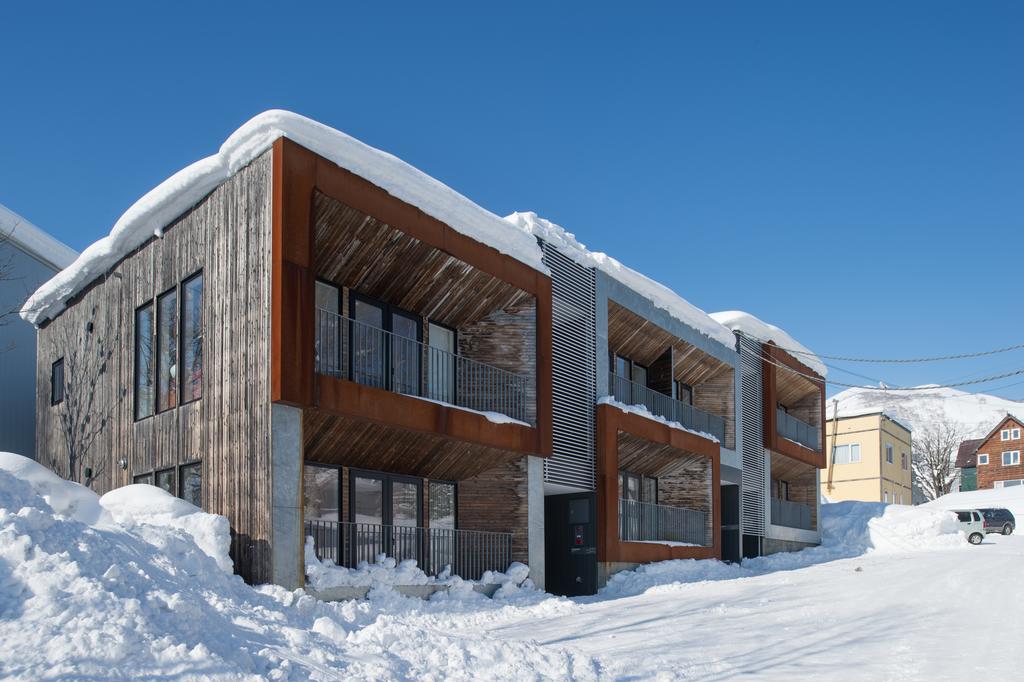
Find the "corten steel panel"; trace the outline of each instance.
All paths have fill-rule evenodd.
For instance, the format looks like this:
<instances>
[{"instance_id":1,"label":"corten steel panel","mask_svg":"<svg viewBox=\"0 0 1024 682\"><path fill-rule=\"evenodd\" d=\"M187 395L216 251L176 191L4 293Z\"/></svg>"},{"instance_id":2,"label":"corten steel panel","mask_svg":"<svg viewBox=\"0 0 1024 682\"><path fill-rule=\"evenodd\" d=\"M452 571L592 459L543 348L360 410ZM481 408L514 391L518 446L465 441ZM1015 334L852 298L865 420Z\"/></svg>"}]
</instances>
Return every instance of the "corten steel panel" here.
<instances>
[{"instance_id":1,"label":"corten steel panel","mask_svg":"<svg viewBox=\"0 0 1024 682\"><path fill-rule=\"evenodd\" d=\"M551 279L518 260L461 233L390 194L383 189L283 137L274 143L273 218L272 335L272 400L300 406L315 405L313 357L315 276L312 270L313 228L311 210L314 190L361 211L502 280L532 294L537 300L536 359L537 428L516 427L529 433L529 453L545 456L551 455ZM467 438L490 442L495 425L479 426L473 415L448 408L447 412L466 414L447 418L462 424L459 431ZM399 413L378 414L383 420L401 420ZM356 406L358 399L342 403ZM515 430L503 427L502 433Z\"/></svg>"},{"instance_id":2,"label":"corten steel panel","mask_svg":"<svg viewBox=\"0 0 1024 682\"><path fill-rule=\"evenodd\" d=\"M536 430L531 427L514 423L497 424L478 414L342 379L318 375L318 408L324 412L388 424L419 432L442 434L454 439L474 442L491 447L528 454L536 454Z\"/></svg>"},{"instance_id":3,"label":"corten steel panel","mask_svg":"<svg viewBox=\"0 0 1024 682\"><path fill-rule=\"evenodd\" d=\"M673 559L696 558L721 558L720 477L720 447L718 443L689 432L679 430L639 415L628 413L608 404L600 404L596 406L598 539L598 562L635 562L640 563ZM623 541L618 538L618 435L620 431L660 444L670 445L686 453L702 456L710 460L712 467L711 487L712 497L712 545L707 547L683 547Z\"/></svg>"},{"instance_id":4,"label":"corten steel panel","mask_svg":"<svg viewBox=\"0 0 1024 682\"><path fill-rule=\"evenodd\" d=\"M777 378L778 364L782 364L801 374L816 377L819 376L808 367L771 343L762 344L762 352L764 356L762 363L762 381L764 444L769 449L821 469L826 468L825 445L826 432L825 426L825 388L824 381L814 382L818 384L821 420L819 430L821 440L820 453L779 436L777 429L777 419L776 408L778 401Z\"/></svg>"}]
</instances>

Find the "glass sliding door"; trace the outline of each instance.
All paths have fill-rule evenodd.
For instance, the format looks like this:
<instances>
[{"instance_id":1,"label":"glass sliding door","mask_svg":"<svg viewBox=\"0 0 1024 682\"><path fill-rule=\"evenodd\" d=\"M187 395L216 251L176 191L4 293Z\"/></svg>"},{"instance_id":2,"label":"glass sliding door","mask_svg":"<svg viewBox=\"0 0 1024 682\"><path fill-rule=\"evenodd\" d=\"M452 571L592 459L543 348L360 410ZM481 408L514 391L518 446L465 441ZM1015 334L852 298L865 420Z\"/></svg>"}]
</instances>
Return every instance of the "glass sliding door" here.
<instances>
[{"instance_id":1,"label":"glass sliding door","mask_svg":"<svg viewBox=\"0 0 1024 682\"><path fill-rule=\"evenodd\" d=\"M429 345L427 366L428 374L428 393L427 397L455 405L456 397L455 375L456 369L456 335L454 330L431 322L428 326L428 337Z\"/></svg>"},{"instance_id":2,"label":"glass sliding door","mask_svg":"<svg viewBox=\"0 0 1024 682\"><path fill-rule=\"evenodd\" d=\"M401 393L416 395L420 395L420 319L409 314L391 310L391 390Z\"/></svg>"},{"instance_id":3,"label":"glass sliding door","mask_svg":"<svg viewBox=\"0 0 1024 682\"><path fill-rule=\"evenodd\" d=\"M362 384L380 388L386 388L386 375L384 370L386 355L385 349L384 314L383 306L353 295L352 302L352 320L350 335L352 374L352 380Z\"/></svg>"},{"instance_id":4,"label":"glass sliding door","mask_svg":"<svg viewBox=\"0 0 1024 682\"><path fill-rule=\"evenodd\" d=\"M420 524L420 496L421 486L419 481L407 481L390 479L391 540L389 553L399 561L410 559L420 560L420 550L422 543Z\"/></svg>"},{"instance_id":5,"label":"glass sliding door","mask_svg":"<svg viewBox=\"0 0 1024 682\"><path fill-rule=\"evenodd\" d=\"M351 478L351 519L353 523L351 535L353 564L357 565L361 560L373 564L378 554L387 553L383 531L384 517L384 479L373 475L353 474Z\"/></svg>"},{"instance_id":6,"label":"glass sliding door","mask_svg":"<svg viewBox=\"0 0 1024 682\"><path fill-rule=\"evenodd\" d=\"M350 506L352 554L354 566L360 561L374 562L379 554L383 554L400 561L408 559L420 560L423 543L422 532L422 487L420 479L375 472L352 471L350 475Z\"/></svg>"},{"instance_id":7,"label":"glass sliding door","mask_svg":"<svg viewBox=\"0 0 1024 682\"><path fill-rule=\"evenodd\" d=\"M340 494L341 472L339 468L306 464L303 468L303 509L306 534L313 537L318 557L322 560L329 560L339 564L343 563L340 521Z\"/></svg>"}]
</instances>

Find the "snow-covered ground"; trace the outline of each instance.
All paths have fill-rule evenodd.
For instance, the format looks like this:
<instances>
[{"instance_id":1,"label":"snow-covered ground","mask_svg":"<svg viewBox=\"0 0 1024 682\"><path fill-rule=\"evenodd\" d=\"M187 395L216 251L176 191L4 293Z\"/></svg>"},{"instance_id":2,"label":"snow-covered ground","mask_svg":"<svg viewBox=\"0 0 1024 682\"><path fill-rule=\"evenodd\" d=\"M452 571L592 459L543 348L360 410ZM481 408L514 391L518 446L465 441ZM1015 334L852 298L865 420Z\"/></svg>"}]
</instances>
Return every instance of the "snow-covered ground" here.
<instances>
[{"instance_id":1,"label":"snow-covered ground","mask_svg":"<svg viewBox=\"0 0 1024 682\"><path fill-rule=\"evenodd\" d=\"M979 547L968 546L947 511L849 502L822 506L824 546L803 552L767 557L732 566L713 561L667 561L617 576L600 595L573 601L522 588L492 600L469 591L437 595L429 602L398 596L385 586L375 586L369 601L328 604L275 587L251 588L225 570L226 527L223 518L206 514L149 486L131 486L100 498L80 486L63 482L32 461L0 452L0 679L515 679L657 679L1002 680L1020 679L1024 652L1017 644L1024 633L1024 590L1017 579L1024 564L1024 537L991 536ZM1006 490L989 503L1024 506L1024 491Z\"/></svg>"}]
</instances>

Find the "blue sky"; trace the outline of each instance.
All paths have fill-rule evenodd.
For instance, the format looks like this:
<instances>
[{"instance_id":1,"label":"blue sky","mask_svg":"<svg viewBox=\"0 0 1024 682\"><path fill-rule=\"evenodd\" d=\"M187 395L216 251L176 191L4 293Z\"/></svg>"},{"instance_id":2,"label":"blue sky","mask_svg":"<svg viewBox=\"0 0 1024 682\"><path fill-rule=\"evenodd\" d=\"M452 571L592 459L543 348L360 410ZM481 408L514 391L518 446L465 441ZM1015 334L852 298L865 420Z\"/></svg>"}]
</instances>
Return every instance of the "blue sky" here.
<instances>
[{"instance_id":1,"label":"blue sky","mask_svg":"<svg viewBox=\"0 0 1024 682\"><path fill-rule=\"evenodd\" d=\"M0 201L78 249L104 235L123 210L167 175L214 151L230 132L258 111L279 106L318 119L411 162L498 214L530 209L567 227L591 248L603 250L668 285L706 311L741 308L777 324L822 354L901 357L981 350L1022 342L1020 236L1024 217L1024 6L1018 3L712 2L616 5L445 3L380 3L371 10L344 5L187 3L145 6L33 4L0 6L0 127ZM1024 368L1024 351L977 361L894 367L831 363L894 384L942 383ZM1024 380L1020 377L986 386L1004 397L1024 399ZM866 381L833 369L831 378L853 384Z\"/></svg>"}]
</instances>

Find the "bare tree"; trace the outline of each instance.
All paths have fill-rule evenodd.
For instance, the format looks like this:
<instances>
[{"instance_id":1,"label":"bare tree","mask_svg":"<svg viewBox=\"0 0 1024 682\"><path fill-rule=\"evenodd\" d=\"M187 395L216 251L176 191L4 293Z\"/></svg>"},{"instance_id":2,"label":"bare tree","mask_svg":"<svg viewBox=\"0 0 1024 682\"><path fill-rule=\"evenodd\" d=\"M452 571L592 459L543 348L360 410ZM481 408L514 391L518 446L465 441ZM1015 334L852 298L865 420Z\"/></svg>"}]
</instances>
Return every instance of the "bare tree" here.
<instances>
[{"instance_id":1,"label":"bare tree","mask_svg":"<svg viewBox=\"0 0 1024 682\"><path fill-rule=\"evenodd\" d=\"M912 463L914 476L921 491L927 500L933 500L949 493L956 478L955 458L957 449L964 438L963 428L956 424L942 423L924 430L920 436L916 435L913 442L913 454Z\"/></svg>"},{"instance_id":2,"label":"bare tree","mask_svg":"<svg viewBox=\"0 0 1024 682\"><path fill-rule=\"evenodd\" d=\"M109 369L117 336L109 343L93 322L97 312L94 306L88 321L83 324L75 324L68 320L65 327L58 333L59 347L64 349L62 376L57 378L63 388L63 399L57 406L60 430L67 452L67 470L63 472L57 460L51 461L51 466L58 474L88 486L105 471L108 458L98 454L94 448L95 442L108 425L113 405L103 400L100 394L102 382Z\"/></svg>"}]
</instances>

